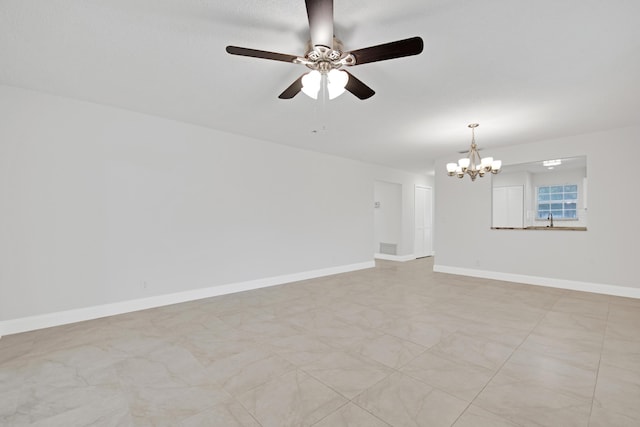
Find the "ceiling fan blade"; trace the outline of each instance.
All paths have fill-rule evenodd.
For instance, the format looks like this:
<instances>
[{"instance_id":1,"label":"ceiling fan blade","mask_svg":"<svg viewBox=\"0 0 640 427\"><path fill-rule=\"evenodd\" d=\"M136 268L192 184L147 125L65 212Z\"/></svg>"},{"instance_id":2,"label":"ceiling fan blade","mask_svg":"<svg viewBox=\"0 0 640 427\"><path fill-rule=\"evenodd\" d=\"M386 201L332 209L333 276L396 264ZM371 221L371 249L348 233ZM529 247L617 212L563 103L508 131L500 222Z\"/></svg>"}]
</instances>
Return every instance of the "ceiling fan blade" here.
<instances>
[{"instance_id":1,"label":"ceiling fan blade","mask_svg":"<svg viewBox=\"0 0 640 427\"><path fill-rule=\"evenodd\" d=\"M354 76L350 73L347 72L349 78L347 83L345 89L350 92L361 100L368 99L376 93L372 89Z\"/></svg>"},{"instance_id":2,"label":"ceiling fan blade","mask_svg":"<svg viewBox=\"0 0 640 427\"><path fill-rule=\"evenodd\" d=\"M226 50L229 54L259 58L274 60L293 63L297 56L260 50L253 49L234 46L227 46Z\"/></svg>"},{"instance_id":3,"label":"ceiling fan blade","mask_svg":"<svg viewBox=\"0 0 640 427\"><path fill-rule=\"evenodd\" d=\"M360 49L349 52L355 59L355 65L387 60L397 58L420 54L423 50L424 44L422 38L418 37L415 37L392 42L370 47Z\"/></svg>"},{"instance_id":4,"label":"ceiling fan blade","mask_svg":"<svg viewBox=\"0 0 640 427\"><path fill-rule=\"evenodd\" d=\"M302 77L304 76L301 76L296 80L278 96L278 98L283 99L291 99L295 96L301 91L302 87Z\"/></svg>"},{"instance_id":5,"label":"ceiling fan blade","mask_svg":"<svg viewBox=\"0 0 640 427\"><path fill-rule=\"evenodd\" d=\"M334 26L333 17L333 0L305 0L309 24L311 42L313 46L322 45L333 49Z\"/></svg>"}]
</instances>

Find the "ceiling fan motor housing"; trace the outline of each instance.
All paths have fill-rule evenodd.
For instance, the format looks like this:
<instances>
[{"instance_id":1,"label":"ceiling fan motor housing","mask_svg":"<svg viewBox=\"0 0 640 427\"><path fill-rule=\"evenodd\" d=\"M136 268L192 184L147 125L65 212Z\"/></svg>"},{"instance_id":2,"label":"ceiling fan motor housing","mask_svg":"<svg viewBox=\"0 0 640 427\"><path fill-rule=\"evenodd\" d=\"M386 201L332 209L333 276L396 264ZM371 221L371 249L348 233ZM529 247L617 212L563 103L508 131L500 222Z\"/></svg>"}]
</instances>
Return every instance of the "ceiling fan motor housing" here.
<instances>
[{"instance_id":1,"label":"ceiling fan motor housing","mask_svg":"<svg viewBox=\"0 0 640 427\"><path fill-rule=\"evenodd\" d=\"M307 47L307 52L304 58L297 58L296 62L306 65L309 69L317 70L322 73L326 73L332 69L337 69L345 65L350 66L355 65L355 57L349 53L345 54L342 50L343 48L342 42L338 39L334 37L333 48L321 45L311 46L311 41L308 42Z\"/></svg>"}]
</instances>

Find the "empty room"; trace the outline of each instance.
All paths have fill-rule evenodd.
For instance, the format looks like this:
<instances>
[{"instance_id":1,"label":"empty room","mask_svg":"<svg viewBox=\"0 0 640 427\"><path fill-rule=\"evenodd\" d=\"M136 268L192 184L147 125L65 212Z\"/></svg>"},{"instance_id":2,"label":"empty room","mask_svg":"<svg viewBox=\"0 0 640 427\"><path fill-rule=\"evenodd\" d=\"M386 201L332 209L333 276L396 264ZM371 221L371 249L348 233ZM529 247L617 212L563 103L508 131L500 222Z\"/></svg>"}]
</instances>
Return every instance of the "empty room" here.
<instances>
[{"instance_id":1,"label":"empty room","mask_svg":"<svg viewBox=\"0 0 640 427\"><path fill-rule=\"evenodd\" d=\"M638 174L621 160L640 160L640 1L403 0L392 2L341 0L119 0L1 0L0 5L0 426L303 426L608 427L640 425L640 283L635 265L640 237Z\"/></svg>"}]
</instances>

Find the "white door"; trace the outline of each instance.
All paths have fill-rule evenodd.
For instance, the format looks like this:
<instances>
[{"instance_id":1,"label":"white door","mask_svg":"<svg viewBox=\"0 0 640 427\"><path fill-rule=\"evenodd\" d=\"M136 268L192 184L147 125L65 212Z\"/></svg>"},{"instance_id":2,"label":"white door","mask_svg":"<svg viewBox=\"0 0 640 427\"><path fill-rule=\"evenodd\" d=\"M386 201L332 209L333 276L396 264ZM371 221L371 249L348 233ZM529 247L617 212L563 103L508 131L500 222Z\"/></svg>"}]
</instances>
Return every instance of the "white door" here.
<instances>
[{"instance_id":1,"label":"white door","mask_svg":"<svg viewBox=\"0 0 640 427\"><path fill-rule=\"evenodd\" d=\"M416 257L433 256L432 241L433 237L432 202L432 188L416 186L415 189L415 225L414 248L414 253Z\"/></svg>"}]
</instances>

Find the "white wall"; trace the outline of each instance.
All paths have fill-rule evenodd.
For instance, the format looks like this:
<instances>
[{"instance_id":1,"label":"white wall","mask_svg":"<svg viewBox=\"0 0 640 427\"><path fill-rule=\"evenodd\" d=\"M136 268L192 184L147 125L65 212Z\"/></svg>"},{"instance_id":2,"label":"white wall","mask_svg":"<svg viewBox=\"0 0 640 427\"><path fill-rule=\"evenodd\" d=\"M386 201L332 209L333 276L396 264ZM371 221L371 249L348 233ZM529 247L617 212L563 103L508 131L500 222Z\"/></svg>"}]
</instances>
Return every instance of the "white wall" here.
<instances>
[{"instance_id":1,"label":"white wall","mask_svg":"<svg viewBox=\"0 0 640 427\"><path fill-rule=\"evenodd\" d=\"M373 252L376 253L380 252L380 243L394 244L398 245L402 238L402 185L395 183L391 183L380 181L374 181L374 200L377 205L374 209L374 241Z\"/></svg>"},{"instance_id":2,"label":"white wall","mask_svg":"<svg viewBox=\"0 0 640 427\"><path fill-rule=\"evenodd\" d=\"M0 86L0 305L0 322L7 320L265 278L345 266L372 265L373 227L373 184L375 167L354 161L319 154L108 107Z\"/></svg>"},{"instance_id":3,"label":"white wall","mask_svg":"<svg viewBox=\"0 0 640 427\"><path fill-rule=\"evenodd\" d=\"M436 270L525 281L579 287L583 285L591 290L640 297L640 282L635 266L637 262L634 249L640 236L640 223L637 219L640 208L638 193L638 177L633 168L619 168L622 159L635 159L640 157L640 145L637 140L640 128L632 127L492 150L490 154L508 165L532 161L586 155L589 179L588 194L589 206L588 231L491 230L491 179L481 178L472 183L467 177L463 180L449 178L444 171L449 157L436 161L436 207L435 228Z\"/></svg>"}]
</instances>

